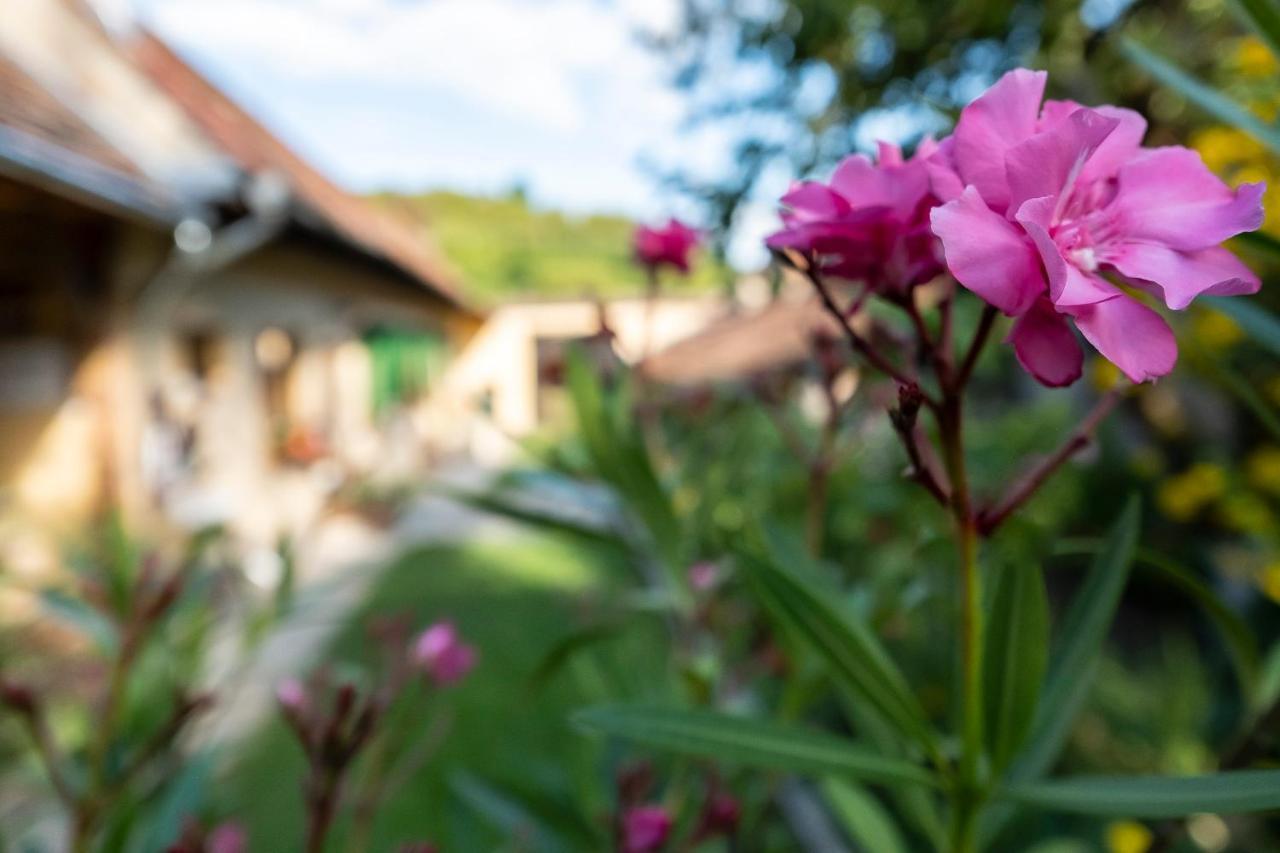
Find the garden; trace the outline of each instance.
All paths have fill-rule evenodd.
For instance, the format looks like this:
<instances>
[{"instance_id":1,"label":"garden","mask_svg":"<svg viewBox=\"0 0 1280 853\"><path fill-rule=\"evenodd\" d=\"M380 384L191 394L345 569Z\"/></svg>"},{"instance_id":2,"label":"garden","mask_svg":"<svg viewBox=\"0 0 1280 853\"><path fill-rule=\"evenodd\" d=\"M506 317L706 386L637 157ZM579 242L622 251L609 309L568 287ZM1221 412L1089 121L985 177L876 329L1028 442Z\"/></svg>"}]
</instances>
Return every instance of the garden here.
<instances>
[{"instance_id":1,"label":"garden","mask_svg":"<svg viewBox=\"0 0 1280 853\"><path fill-rule=\"evenodd\" d=\"M733 113L760 131L735 152L740 169L715 187L673 175L672 197L697 199L701 218L637 227L624 251L650 302L693 276L721 277L736 210L783 156L795 156L798 178L773 202L767 308L796 298L813 307L800 350L724 380L676 384L619 358L608 328L567 348L555 372L566 415L522 442L520 460L475 483L428 478L405 487L482 521L465 536L406 546L368 570L347 610L321 613L292 575L289 542L280 543L278 581L264 593L212 526L179 541L150 542L114 514L68 540L55 581L5 577L39 605L0 633L0 849L19 851L680 851L1036 851L1280 851L1280 295L1280 229L1273 186L1280 150L1280 2L957 3L801 0L775 3L688 2L679 36L656 46L695 98L722 52L773 71L772 100ZM316 655L297 655L277 632L307 619L329 620ZM871 116L895 116L912 131L901 143L865 139ZM818 65L836 80L820 108L800 104ZM405 501L388 496L377 511L393 515Z\"/></svg>"}]
</instances>

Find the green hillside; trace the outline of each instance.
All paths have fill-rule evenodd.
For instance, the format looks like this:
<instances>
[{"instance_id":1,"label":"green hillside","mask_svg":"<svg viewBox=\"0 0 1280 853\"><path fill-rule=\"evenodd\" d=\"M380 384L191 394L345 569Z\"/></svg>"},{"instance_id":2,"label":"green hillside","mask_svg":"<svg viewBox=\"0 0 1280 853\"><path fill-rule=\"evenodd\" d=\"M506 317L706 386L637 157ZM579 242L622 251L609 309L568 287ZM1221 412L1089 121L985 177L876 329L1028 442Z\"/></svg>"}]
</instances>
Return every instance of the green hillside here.
<instances>
[{"instance_id":1,"label":"green hillside","mask_svg":"<svg viewBox=\"0 0 1280 853\"><path fill-rule=\"evenodd\" d=\"M607 215L576 217L557 212L531 208L519 192L503 197L473 197L450 192L434 192L410 196L390 194L377 195L375 200L423 224L465 280L466 289L478 301L490 303L512 298L573 297L586 294L615 295L642 293L645 276L630 262L630 242L633 223L623 217ZM698 258L694 273L687 279L667 274L663 284L672 289L689 290L714 288L724 280L724 273L715 267L704 252Z\"/></svg>"}]
</instances>

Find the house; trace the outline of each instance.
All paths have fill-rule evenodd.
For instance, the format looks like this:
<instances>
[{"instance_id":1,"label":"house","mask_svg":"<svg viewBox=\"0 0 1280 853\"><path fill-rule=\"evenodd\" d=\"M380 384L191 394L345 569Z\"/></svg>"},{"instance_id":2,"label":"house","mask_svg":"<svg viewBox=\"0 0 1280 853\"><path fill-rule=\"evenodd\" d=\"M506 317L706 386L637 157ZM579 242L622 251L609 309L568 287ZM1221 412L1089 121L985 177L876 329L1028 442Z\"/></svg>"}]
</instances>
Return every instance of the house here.
<instances>
[{"instance_id":1,"label":"house","mask_svg":"<svg viewBox=\"0 0 1280 853\"><path fill-rule=\"evenodd\" d=\"M6 0L0 7L0 397L0 433L6 445L0 468L0 500L6 515L72 526L116 506L142 528L223 524L248 541L267 543L309 524L341 482L392 470L402 478L421 470L431 438L420 404L481 320L460 295L455 277L419 232L331 183L152 33L106 28L84 0Z\"/></svg>"},{"instance_id":2,"label":"house","mask_svg":"<svg viewBox=\"0 0 1280 853\"><path fill-rule=\"evenodd\" d=\"M518 442L546 424L560 421L566 406L560 369L565 348L577 342L597 341L606 347L621 362L634 365L705 328L729 310L724 298L713 295L618 298L600 302L587 299L511 302L497 307L447 371L434 404L441 413L439 419L467 426L454 435L472 456L491 463L507 461L518 448Z\"/></svg>"}]
</instances>

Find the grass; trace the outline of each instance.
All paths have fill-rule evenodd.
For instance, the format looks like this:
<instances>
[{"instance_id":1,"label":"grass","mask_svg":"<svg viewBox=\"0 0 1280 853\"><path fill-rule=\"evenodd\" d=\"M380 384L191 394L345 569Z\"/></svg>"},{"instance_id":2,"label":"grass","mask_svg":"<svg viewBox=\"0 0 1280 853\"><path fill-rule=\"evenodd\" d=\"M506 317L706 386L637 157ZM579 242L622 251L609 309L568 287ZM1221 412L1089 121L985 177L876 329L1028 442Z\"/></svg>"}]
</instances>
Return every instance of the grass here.
<instances>
[{"instance_id":1,"label":"grass","mask_svg":"<svg viewBox=\"0 0 1280 853\"><path fill-rule=\"evenodd\" d=\"M619 689L633 693L662 682L661 636L653 624L621 635L552 677L539 689L529 679L559 641L599 619L601 608L629 579L622 555L607 548L544 535L532 536L465 547L433 547L409 552L391 565L358 614L339 633L327 658L335 668L360 663L371 653L363 630L370 615L409 612L419 625L448 616L480 651L480 664L467 681L428 700L433 709L406 714L402 742L425 730L433 713L449 715L453 722L432 761L418 772L389 800L375 829L371 850L394 850L408 840L432 840L446 849L492 849L536 820L542 828L537 848L592 849L598 827L596 808L606 808L611 783L599 759L600 744L572 729L566 720L572 711ZM299 850L303 821L299 785L303 763L299 750L281 724L273 719L246 744L219 791L219 807L246 823L253 850ZM339 833L330 849L346 849ZM526 789L518 796L510 795L517 784Z\"/></svg>"}]
</instances>

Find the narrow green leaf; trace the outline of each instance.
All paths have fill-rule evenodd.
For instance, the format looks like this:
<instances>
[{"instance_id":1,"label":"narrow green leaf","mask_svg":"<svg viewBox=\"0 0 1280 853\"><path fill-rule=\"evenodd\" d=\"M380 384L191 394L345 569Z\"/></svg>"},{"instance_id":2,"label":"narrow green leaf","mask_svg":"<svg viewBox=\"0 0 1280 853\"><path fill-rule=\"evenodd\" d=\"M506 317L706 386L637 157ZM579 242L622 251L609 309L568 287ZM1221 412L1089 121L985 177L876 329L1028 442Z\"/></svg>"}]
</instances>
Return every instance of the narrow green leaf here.
<instances>
[{"instance_id":1,"label":"narrow green leaf","mask_svg":"<svg viewBox=\"0 0 1280 853\"><path fill-rule=\"evenodd\" d=\"M1260 673L1256 690L1251 702L1251 708L1254 714L1262 714L1280 699L1280 642L1276 642L1268 651L1260 668Z\"/></svg>"},{"instance_id":2,"label":"narrow green leaf","mask_svg":"<svg viewBox=\"0 0 1280 853\"><path fill-rule=\"evenodd\" d=\"M1089 693L1094 668L1126 583L1137 547L1141 515L1139 500L1135 497L1129 500L1098 554L1082 587L1063 621L1062 631L1033 723L1028 745L1014 766L1013 778L1023 780L1041 776L1049 769L1064 744L1074 719Z\"/></svg>"},{"instance_id":3,"label":"narrow green leaf","mask_svg":"<svg viewBox=\"0 0 1280 853\"><path fill-rule=\"evenodd\" d=\"M875 796L861 787L839 777L828 777L822 781L822 791L830 806L849 838L864 850L880 853L907 853L908 849L890 814Z\"/></svg>"},{"instance_id":4,"label":"narrow green leaf","mask_svg":"<svg viewBox=\"0 0 1280 853\"><path fill-rule=\"evenodd\" d=\"M766 721L709 712L665 709L640 706L606 706L582 711L574 716L574 722L583 728L624 738L656 749L764 769L812 775L833 775L879 783L937 786L939 781L927 770L910 762L886 757L844 739L820 732L782 726Z\"/></svg>"},{"instance_id":5,"label":"narrow green leaf","mask_svg":"<svg viewBox=\"0 0 1280 853\"><path fill-rule=\"evenodd\" d=\"M1130 38L1125 37L1120 41L1120 51L1132 62L1142 68L1164 85L1174 89L1214 118L1248 133L1273 152L1280 154L1280 132L1237 103Z\"/></svg>"},{"instance_id":6,"label":"narrow green leaf","mask_svg":"<svg viewBox=\"0 0 1280 853\"><path fill-rule=\"evenodd\" d=\"M460 772L449 778L449 785L454 795L487 823L504 835L513 838L523 838L538 850L563 850L569 847L568 841L560 836L538 818L522 803L507 793L468 773Z\"/></svg>"},{"instance_id":7,"label":"narrow green leaf","mask_svg":"<svg viewBox=\"0 0 1280 853\"><path fill-rule=\"evenodd\" d=\"M829 590L821 590L772 560L746 558L744 562L758 597L774 618L815 650L832 670L832 675L842 683L856 699L874 709L901 734L933 753L937 753L936 736L905 678L869 628L841 607Z\"/></svg>"},{"instance_id":8,"label":"narrow green leaf","mask_svg":"<svg viewBox=\"0 0 1280 853\"><path fill-rule=\"evenodd\" d=\"M1157 819L1181 817L1197 813L1234 814L1280 809L1280 770L1243 770L1188 777L1125 777L1085 776L1011 786L999 792L999 796L1024 804L1052 811L1104 816Z\"/></svg>"},{"instance_id":9,"label":"narrow green leaf","mask_svg":"<svg viewBox=\"0 0 1280 853\"><path fill-rule=\"evenodd\" d=\"M1280 259L1280 239L1261 231L1254 231L1237 235L1232 242L1241 246L1254 253L1268 256L1272 259ZM1237 301L1239 297L1230 298L1222 297L1202 297L1226 302Z\"/></svg>"},{"instance_id":10,"label":"narrow green leaf","mask_svg":"<svg viewBox=\"0 0 1280 853\"><path fill-rule=\"evenodd\" d=\"M1274 54L1280 57L1280 4L1273 0L1236 0L1236 6Z\"/></svg>"},{"instance_id":11,"label":"narrow green leaf","mask_svg":"<svg viewBox=\"0 0 1280 853\"><path fill-rule=\"evenodd\" d=\"M1038 566L1007 566L997 576L986 641L984 682L987 699L987 730L991 757L996 770L1003 769L1022 743L1034 717L1047 663L1049 632L1048 602L1042 574Z\"/></svg>"},{"instance_id":12,"label":"narrow green leaf","mask_svg":"<svg viewBox=\"0 0 1280 853\"><path fill-rule=\"evenodd\" d=\"M45 610L53 617L80 631L104 654L109 655L114 654L118 647L119 641L117 629L111 621L103 614L84 601L61 590L47 589L40 592L40 601Z\"/></svg>"},{"instance_id":13,"label":"narrow green leaf","mask_svg":"<svg viewBox=\"0 0 1280 853\"><path fill-rule=\"evenodd\" d=\"M573 402L581 435L598 474L618 491L636 517L642 521L676 583L680 583L683 543L681 528L668 495L663 487L653 466L642 434L628 409L618 399L610 401L584 354L573 348L566 357L566 384Z\"/></svg>"},{"instance_id":14,"label":"narrow green leaf","mask_svg":"<svg viewBox=\"0 0 1280 853\"><path fill-rule=\"evenodd\" d=\"M1219 385L1237 398L1239 402L1253 414L1259 424L1267 429L1276 441L1280 441L1280 418L1271 404L1263 398L1253 383L1215 358L1206 356L1195 358L1196 365Z\"/></svg>"},{"instance_id":15,"label":"narrow green leaf","mask_svg":"<svg viewBox=\"0 0 1280 853\"><path fill-rule=\"evenodd\" d=\"M1203 301L1212 308L1227 316L1257 343L1275 355L1280 356L1280 319L1254 300L1238 297L1204 297Z\"/></svg>"},{"instance_id":16,"label":"narrow green leaf","mask_svg":"<svg viewBox=\"0 0 1280 853\"><path fill-rule=\"evenodd\" d=\"M1135 556L1135 566L1149 570L1200 607L1216 626L1228 650L1242 690L1246 697L1256 695L1259 673L1259 653L1253 631L1244 619L1229 607L1213 589L1188 568L1155 551L1148 549L1138 549ZM1101 540L1073 539L1060 541L1053 550L1057 554L1097 554L1102 546Z\"/></svg>"}]
</instances>

